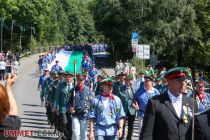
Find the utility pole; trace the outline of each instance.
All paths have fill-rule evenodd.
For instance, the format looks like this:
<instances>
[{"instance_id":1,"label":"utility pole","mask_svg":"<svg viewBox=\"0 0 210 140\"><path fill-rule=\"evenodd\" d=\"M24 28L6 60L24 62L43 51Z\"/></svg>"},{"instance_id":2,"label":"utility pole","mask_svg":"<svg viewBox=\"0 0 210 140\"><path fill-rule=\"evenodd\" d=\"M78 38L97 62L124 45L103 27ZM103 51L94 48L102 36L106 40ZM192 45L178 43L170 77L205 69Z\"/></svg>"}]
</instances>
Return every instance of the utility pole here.
<instances>
[{"instance_id":1,"label":"utility pole","mask_svg":"<svg viewBox=\"0 0 210 140\"><path fill-rule=\"evenodd\" d=\"M12 19L11 32L11 38L10 51L12 47L13 32L13 25L15 21L13 20Z\"/></svg>"},{"instance_id":2,"label":"utility pole","mask_svg":"<svg viewBox=\"0 0 210 140\"><path fill-rule=\"evenodd\" d=\"M20 49L21 47L21 43L22 39L21 41L22 33L22 27L21 25L20 32Z\"/></svg>"},{"instance_id":3,"label":"utility pole","mask_svg":"<svg viewBox=\"0 0 210 140\"><path fill-rule=\"evenodd\" d=\"M0 22L1 20L1 51L2 53L3 43L3 30L4 18L1 17L0 20L1 18Z\"/></svg>"}]
</instances>

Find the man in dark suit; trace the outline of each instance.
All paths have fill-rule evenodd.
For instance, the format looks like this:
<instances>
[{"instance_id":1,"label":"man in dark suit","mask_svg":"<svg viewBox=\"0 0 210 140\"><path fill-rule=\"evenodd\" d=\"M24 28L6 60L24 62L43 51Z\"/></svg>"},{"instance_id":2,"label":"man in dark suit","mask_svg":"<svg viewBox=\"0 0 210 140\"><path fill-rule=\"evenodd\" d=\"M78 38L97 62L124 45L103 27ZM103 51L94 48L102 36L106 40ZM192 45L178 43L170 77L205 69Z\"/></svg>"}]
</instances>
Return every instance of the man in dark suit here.
<instances>
[{"instance_id":1,"label":"man in dark suit","mask_svg":"<svg viewBox=\"0 0 210 140\"><path fill-rule=\"evenodd\" d=\"M186 134L187 134L190 129L191 122L190 120L192 116L193 106L197 105L195 104L191 98L184 96L181 92L185 84L184 85L185 80L188 76L188 71L186 68L180 67L179 68L175 68L171 69L166 73L164 77L167 79L168 85L168 91L163 94L156 96L149 100L145 112L144 121L143 119L143 124L139 140L186 140L187 138ZM196 107L195 110L197 110Z\"/></svg>"},{"instance_id":2,"label":"man in dark suit","mask_svg":"<svg viewBox=\"0 0 210 140\"><path fill-rule=\"evenodd\" d=\"M210 140L210 109L208 109L208 110L202 113L195 117L195 139L193 140Z\"/></svg>"}]
</instances>

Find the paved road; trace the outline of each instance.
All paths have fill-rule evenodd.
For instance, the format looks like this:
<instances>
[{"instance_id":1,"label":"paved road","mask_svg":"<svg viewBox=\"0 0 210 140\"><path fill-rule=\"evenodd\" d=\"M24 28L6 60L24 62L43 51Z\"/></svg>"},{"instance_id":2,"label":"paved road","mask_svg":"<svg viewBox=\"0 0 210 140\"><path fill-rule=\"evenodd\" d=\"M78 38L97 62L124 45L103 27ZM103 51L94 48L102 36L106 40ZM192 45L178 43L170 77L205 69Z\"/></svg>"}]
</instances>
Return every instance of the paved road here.
<instances>
[{"instance_id":1,"label":"paved road","mask_svg":"<svg viewBox=\"0 0 210 140\"><path fill-rule=\"evenodd\" d=\"M18 78L13 88L14 95L17 101L18 106L19 110L19 115L21 119L22 123L21 130L39 130L43 132L46 130L52 132L53 132L53 130L48 128L50 128L50 127L47 122L47 119L45 113L45 109L41 104L39 97L39 94L37 90L37 86L39 74L38 71L38 67L36 63L38 58L38 55L32 55L32 56L24 58L21 61L21 66L19 70ZM46 139L55 140L56 138L57 137L52 135L47 137L36 135L38 136L30 137L19 137L18 140L30 140L37 139L41 140ZM135 125L135 130L133 140L137 140L138 136L137 134L138 132L138 124L136 120ZM108 74L110 70L106 70L109 71Z\"/></svg>"}]
</instances>

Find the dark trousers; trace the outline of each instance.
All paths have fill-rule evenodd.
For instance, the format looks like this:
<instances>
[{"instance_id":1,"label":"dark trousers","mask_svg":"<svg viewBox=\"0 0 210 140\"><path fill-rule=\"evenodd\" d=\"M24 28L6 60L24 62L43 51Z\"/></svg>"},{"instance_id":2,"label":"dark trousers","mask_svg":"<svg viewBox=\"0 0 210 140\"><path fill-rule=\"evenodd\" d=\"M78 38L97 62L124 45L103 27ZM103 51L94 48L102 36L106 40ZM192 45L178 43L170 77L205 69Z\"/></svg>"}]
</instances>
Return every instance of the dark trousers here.
<instances>
[{"instance_id":1,"label":"dark trousers","mask_svg":"<svg viewBox=\"0 0 210 140\"><path fill-rule=\"evenodd\" d=\"M0 70L0 80L4 80L5 72L5 70Z\"/></svg>"},{"instance_id":2,"label":"dark trousers","mask_svg":"<svg viewBox=\"0 0 210 140\"><path fill-rule=\"evenodd\" d=\"M132 136L134 129L134 127L135 115L131 115L130 113L127 113L127 119L124 124L123 127L123 134L121 138L118 140L123 140L125 133L125 128L127 122L128 124L128 131L127 135L126 140L132 140Z\"/></svg>"}]
</instances>

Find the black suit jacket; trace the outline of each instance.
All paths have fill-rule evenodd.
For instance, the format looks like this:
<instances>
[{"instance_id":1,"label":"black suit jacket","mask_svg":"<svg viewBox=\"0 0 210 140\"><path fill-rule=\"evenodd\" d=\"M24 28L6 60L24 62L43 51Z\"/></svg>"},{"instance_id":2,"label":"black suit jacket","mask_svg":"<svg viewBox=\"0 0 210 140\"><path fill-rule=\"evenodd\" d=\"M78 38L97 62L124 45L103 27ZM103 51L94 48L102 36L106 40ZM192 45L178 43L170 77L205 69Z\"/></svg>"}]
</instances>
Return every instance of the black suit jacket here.
<instances>
[{"instance_id":1,"label":"black suit jacket","mask_svg":"<svg viewBox=\"0 0 210 140\"><path fill-rule=\"evenodd\" d=\"M147 105L144 117L143 124L139 140L187 140L187 136L186 135L190 129L189 129L191 124L190 121L190 117L188 118L188 122L184 124L182 117L180 118L178 117L170 99L167 92L163 94L153 97L155 98L150 99ZM188 106L192 111L193 107L193 102L192 98L187 97L183 95L182 98L182 106ZM196 106L195 109L197 112L197 107L195 103L194 105Z\"/></svg>"},{"instance_id":2,"label":"black suit jacket","mask_svg":"<svg viewBox=\"0 0 210 140\"><path fill-rule=\"evenodd\" d=\"M210 140L210 110L207 111L195 117L195 140Z\"/></svg>"}]
</instances>

